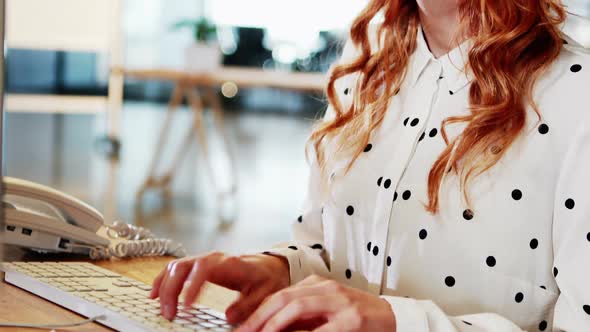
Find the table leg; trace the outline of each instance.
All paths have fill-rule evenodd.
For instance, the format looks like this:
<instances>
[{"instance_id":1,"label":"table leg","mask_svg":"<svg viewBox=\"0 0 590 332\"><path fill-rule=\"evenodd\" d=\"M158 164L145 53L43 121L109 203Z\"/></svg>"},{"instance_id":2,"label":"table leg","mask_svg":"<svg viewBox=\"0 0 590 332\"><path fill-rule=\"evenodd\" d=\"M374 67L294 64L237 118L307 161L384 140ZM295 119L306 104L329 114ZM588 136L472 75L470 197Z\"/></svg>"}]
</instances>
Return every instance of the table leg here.
<instances>
[{"instance_id":1,"label":"table leg","mask_svg":"<svg viewBox=\"0 0 590 332\"><path fill-rule=\"evenodd\" d=\"M190 106L194 113L193 124L193 129L203 154L203 158L207 167L211 184L216 191L219 189L215 180L213 168L209 156L207 135L206 131L206 127L204 124L203 117L204 109L202 100L197 88L189 88L187 91L187 97Z\"/></svg>"},{"instance_id":2,"label":"table leg","mask_svg":"<svg viewBox=\"0 0 590 332\"><path fill-rule=\"evenodd\" d=\"M172 174L170 173L158 179L155 173L161 158L163 147L166 141L172 120L173 115L178 107L182 102L185 88L182 82L178 82L175 86L168 106L166 117L161 129L152 161L149 168L147 177L146 179L136 194L136 203L141 205L143 195L147 189L154 187L165 187L169 186Z\"/></svg>"},{"instance_id":3,"label":"table leg","mask_svg":"<svg viewBox=\"0 0 590 332\"><path fill-rule=\"evenodd\" d=\"M215 125L222 138L228 158L231 176L230 189L226 194L232 195L236 193L237 189L237 170L235 166L235 156L233 152L232 148L230 144L224 122L223 109L219 96L213 88L207 88L207 98L213 114Z\"/></svg>"}]
</instances>

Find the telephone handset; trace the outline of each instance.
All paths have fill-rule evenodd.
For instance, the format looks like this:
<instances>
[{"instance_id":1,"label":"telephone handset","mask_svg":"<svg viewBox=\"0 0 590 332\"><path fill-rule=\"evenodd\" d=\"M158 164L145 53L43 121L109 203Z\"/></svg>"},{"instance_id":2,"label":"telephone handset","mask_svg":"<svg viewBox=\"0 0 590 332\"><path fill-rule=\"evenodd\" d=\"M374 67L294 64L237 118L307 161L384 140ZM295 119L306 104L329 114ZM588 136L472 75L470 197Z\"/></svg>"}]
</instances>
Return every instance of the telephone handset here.
<instances>
[{"instance_id":1,"label":"telephone handset","mask_svg":"<svg viewBox=\"0 0 590 332\"><path fill-rule=\"evenodd\" d=\"M184 256L184 251L181 245L175 245L171 240L163 239L157 239L146 229L117 222L111 225L104 225L104 219L100 212L87 204L71 196L48 187L32 182L20 179L8 177L2 177L4 192L2 203L4 207L5 227L0 233L0 243L10 244L42 252L67 252L85 254L97 259L115 256L120 257L154 255L167 255Z\"/></svg>"}]
</instances>

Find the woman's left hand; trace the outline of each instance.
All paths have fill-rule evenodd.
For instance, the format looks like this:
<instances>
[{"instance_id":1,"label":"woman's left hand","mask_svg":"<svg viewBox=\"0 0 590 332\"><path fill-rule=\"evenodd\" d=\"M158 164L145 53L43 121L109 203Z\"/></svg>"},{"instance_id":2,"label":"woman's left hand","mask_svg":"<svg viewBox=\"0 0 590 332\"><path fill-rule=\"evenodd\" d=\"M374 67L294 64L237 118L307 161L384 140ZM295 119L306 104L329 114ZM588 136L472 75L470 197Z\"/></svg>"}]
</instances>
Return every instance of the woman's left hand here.
<instances>
[{"instance_id":1,"label":"woman's left hand","mask_svg":"<svg viewBox=\"0 0 590 332\"><path fill-rule=\"evenodd\" d=\"M267 332L282 331L302 321L317 322L314 331L320 332L337 331L385 331L392 332L396 330L395 316L389 303L383 299L365 292L343 285L335 281L317 276L312 276L291 287L282 290L268 297L259 307L236 331L243 332L251 332L260 331Z\"/></svg>"}]
</instances>

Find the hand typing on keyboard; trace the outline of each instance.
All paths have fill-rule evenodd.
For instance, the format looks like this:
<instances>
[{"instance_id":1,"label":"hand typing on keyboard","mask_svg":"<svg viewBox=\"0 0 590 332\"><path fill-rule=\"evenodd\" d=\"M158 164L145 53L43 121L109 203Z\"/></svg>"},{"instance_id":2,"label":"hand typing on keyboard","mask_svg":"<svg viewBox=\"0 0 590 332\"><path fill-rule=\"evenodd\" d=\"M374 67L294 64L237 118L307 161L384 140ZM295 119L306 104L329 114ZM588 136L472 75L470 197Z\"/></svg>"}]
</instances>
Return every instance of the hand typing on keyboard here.
<instances>
[{"instance_id":1,"label":"hand typing on keyboard","mask_svg":"<svg viewBox=\"0 0 590 332\"><path fill-rule=\"evenodd\" d=\"M223 314L201 305L178 305L176 318L170 321L161 316L160 304L157 300L148 298L151 289L149 285L88 263L64 262L16 262L12 263L0 263L0 270L5 272L5 281L78 313L91 319L73 325L78 325L92 321L108 326L118 331L133 332L173 331L178 332L203 331L229 331L233 328L227 323ZM0 329L4 326L31 326L51 328L51 326L64 326L72 324L18 324L3 324Z\"/></svg>"},{"instance_id":2,"label":"hand typing on keyboard","mask_svg":"<svg viewBox=\"0 0 590 332\"><path fill-rule=\"evenodd\" d=\"M289 286L289 272L287 263L281 258L268 255L229 256L217 252L202 256L182 258L172 262L155 278L150 296L152 299L159 298L161 314L168 319L173 319L177 314L178 297L185 287L184 306L190 306L196 300L205 280L240 292L241 296L226 310L227 321L231 324L237 324L245 320L259 305L267 296L279 290Z\"/></svg>"}]
</instances>

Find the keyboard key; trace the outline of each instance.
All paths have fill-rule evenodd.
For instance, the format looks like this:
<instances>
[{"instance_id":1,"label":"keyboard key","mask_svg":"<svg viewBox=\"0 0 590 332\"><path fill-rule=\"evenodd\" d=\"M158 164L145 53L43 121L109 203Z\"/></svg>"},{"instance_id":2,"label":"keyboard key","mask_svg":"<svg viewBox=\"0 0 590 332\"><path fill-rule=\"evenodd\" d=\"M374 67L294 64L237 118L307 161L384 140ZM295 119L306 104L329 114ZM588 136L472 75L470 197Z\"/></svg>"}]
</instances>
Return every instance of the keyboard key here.
<instances>
[{"instance_id":1,"label":"keyboard key","mask_svg":"<svg viewBox=\"0 0 590 332\"><path fill-rule=\"evenodd\" d=\"M191 314L186 312L182 312L182 311L177 313L177 317L184 318L190 318L195 317Z\"/></svg>"},{"instance_id":2,"label":"keyboard key","mask_svg":"<svg viewBox=\"0 0 590 332\"><path fill-rule=\"evenodd\" d=\"M225 320L226 318L224 314L219 312L212 309L208 309L207 308L203 309L200 309L201 312L217 317Z\"/></svg>"},{"instance_id":3,"label":"keyboard key","mask_svg":"<svg viewBox=\"0 0 590 332\"><path fill-rule=\"evenodd\" d=\"M143 310L142 310L136 314L138 314L138 316L147 317L151 317L155 316L155 314L151 312Z\"/></svg>"},{"instance_id":4,"label":"keyboard key","mask_svg":"<svg viewBox=\"0 0 590 332\"><path fill-rule=\"evenodd\" d=\"M210 328L218 327L216 325L208 322L199 322L198 324L203 327Z\"/></svg>"}]
</instances>

